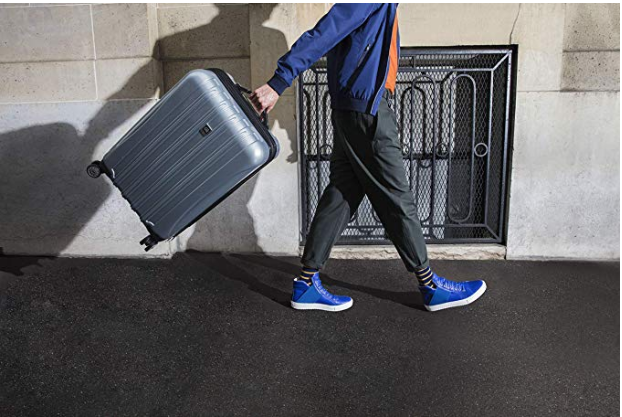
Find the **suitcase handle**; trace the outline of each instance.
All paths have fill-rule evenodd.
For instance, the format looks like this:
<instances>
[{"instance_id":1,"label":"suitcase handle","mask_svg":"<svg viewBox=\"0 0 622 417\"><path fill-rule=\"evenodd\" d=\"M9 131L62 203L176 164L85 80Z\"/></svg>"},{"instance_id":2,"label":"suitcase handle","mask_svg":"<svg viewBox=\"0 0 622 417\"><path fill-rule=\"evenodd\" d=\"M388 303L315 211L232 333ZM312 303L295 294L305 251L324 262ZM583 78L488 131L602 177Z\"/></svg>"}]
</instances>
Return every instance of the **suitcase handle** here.
<instances>
[{"instance_id":1,"label":"suitcase handle","mask_svg":"<svg viewBox=\"0 0 622 417\"><path fill-rule=\"evenodd\" d=\"M267 110L266 112L265 110L261 113L260 118L262 122L266 128L269 128L268 123L268 117ZM253 92L249 89L237 83L236 84L237 88L243 93L250 94Z\"/></svg>"},{"instance_id":2,"label":"suitcase handle","mask_svg":"<svg viewBox=\"0 0 622 417\"><path fill-rule=\"evenodd\" d=\"M264 110L261 115L261 119L263 124L264 124L266 128L269 128L268 123L268 114L266 110Z\"/></svg>"},{"instance_id":3,"label":"suitcase handle","mask_svg":"<svg viewBox=\"0 0 622 417\"><path fill-rule=\"evenodd\" d=\"M253 92L250 89L246 88L241 85L237 83L236 84L237 88L242 92L247 94L251 94Z\"/></svg>"}]
</instances>

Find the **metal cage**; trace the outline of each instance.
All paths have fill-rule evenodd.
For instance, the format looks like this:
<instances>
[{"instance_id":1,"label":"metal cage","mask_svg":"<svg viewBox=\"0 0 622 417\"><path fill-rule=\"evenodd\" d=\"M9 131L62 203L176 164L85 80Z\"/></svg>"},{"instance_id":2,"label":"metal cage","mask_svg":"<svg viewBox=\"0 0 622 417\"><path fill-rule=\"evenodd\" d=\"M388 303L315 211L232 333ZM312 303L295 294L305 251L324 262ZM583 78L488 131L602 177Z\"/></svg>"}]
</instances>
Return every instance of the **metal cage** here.
<instances>
[{"instance_id":1,"label":"metal cage","mask_svg":"<svg viewBox=\"0 0 622 417\"><path fill-rule=\"evenodd\" d=\"M512 68L515 51L512 47L493 48L402 48L393 107L396 113L406 175L413 193L426 240L435 243L503 243L504 237L509 145L513 123L513 111L515 72ZM301 240L304 245L320 196L329 181L329 162L332 150L333 137L325 58L301 75L298 85L302 194L302 223ZM384 228L366 197L340 237L339 244L389 244Z\"/></svg>"}]
</instances>

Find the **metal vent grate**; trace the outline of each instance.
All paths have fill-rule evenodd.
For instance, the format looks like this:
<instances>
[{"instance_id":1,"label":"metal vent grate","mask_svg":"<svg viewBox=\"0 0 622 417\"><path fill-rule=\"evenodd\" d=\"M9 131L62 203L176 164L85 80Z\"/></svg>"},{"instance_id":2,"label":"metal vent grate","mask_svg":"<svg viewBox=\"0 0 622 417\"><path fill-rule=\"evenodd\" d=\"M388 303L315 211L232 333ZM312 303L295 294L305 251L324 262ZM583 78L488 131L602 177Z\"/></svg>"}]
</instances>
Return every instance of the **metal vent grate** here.
<instances>
[{"instance_id":1,"label":"metal vent grate","mask_svg":"<svg viewBox=\"0 0 622 417\"><path fill-rule=\"evenodd\" d=\"M507 48L458 49L402 48L393 108L396 112L406 174L416 202L425 237L430 243L503 242L508 152L511 123L512 86L514 82L512 69L513 49ZM302 243L304 243L320 197L329 180L329 162L332 150L333 137L325 60L321 60L301 75L299 94L303 202L302 209ZM389 244L382 224L366 197L339 240L339 244Z\"/></svg>"}]
</instances>

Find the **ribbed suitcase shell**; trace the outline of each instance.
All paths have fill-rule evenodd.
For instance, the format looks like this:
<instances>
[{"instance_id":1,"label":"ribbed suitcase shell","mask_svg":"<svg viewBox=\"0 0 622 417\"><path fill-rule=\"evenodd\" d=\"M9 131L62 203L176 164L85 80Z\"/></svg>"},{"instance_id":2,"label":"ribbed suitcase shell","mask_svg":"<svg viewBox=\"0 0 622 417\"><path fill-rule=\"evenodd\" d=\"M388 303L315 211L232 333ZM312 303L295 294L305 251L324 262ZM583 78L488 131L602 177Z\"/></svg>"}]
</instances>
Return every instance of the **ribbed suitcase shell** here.
<instances>
[{"instance_id":1,"label":"ribbed suitcase shell","mask_svg":"<svg viewBox=\"0 0 622 417\"><path fill-rule=\"evenodd\" d=\"M223 70L193 70L176 84L102 159L103 170L120 190L150 232L151 244L147 243L147 251L157 242L174 237L201 217L278 155L278 142L261 122L257 114L241 93L237 84Z\"/></svg>"}]
</instances>

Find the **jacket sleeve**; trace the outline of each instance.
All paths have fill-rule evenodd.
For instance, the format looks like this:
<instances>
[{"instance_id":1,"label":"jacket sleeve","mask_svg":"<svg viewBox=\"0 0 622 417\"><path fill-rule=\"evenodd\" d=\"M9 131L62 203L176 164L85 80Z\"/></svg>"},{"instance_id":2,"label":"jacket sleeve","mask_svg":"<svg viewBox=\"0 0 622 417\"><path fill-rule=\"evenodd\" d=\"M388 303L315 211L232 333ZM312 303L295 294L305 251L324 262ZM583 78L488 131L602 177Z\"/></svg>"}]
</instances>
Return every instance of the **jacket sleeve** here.
<instances>
[{"instance_id":1,"label":"jacket sleeve","mask_svg":"<svg viewBox=\"0 0 622 417\"><path fill-rule=\"evenodd\" d=\"M292 84L294 79L302 72L310 67L349 34L363 24L370 14L383 4L379 3L337 3L329 11L313 28L303 34L293 45L289 52L282 56L278 61L275 74L267 83L280 95Z\"/></svg>"}]
</instances>

